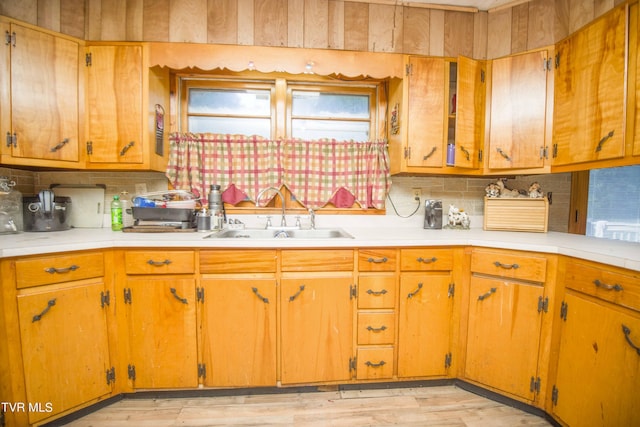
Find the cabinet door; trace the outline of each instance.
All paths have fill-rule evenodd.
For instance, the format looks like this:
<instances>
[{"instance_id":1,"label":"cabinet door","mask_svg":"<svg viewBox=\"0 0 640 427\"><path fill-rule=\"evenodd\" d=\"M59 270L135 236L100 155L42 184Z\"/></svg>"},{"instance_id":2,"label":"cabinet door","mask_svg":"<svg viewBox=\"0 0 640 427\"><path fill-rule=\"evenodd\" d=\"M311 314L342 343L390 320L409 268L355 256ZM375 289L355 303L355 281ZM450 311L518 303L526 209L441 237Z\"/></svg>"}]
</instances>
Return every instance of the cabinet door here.
<instances>
[{"instance_id":1,"label":"cabinet door","mask_svg":"<svg viewBox=\"0 0 640 427\"><path fill-rule=\"evenodd\" d=\"M543 286L518 284L502 280L475 276L471 278L465 377L514 395L533 401L535 396L530 383L537 378L537 364L541 327L541 315L538 311L538 302L543 293Z\"/></svg>"},{"instance_id":2,"label":"cabinet door","mask_svg":"<svg viewBox=\"0 0 640 427\"><path fill-rule=\"evenodd\" d=\"M595 160L616 158L624 156L625 83L626 21L625 9L618 7L558 44L557 51L555 77L555 93L553 135L553 165L573 164Z\"/></svg>"},{"instance_id":3,"label":"cabinet door","mask_svg":"<svg viewBox=\"0 0 640 427\"><path fill-rule=\"evenodd\" d=\"M130 377L135 388L161 388L194 387L198 385L196 326L195 279L153 276L140 276L128 279L125 294L130 293L130 298L125 298L125 303L130 305L128 313L131 356L130 366L135 369L135 379Z\"/></svg>"},{"instance_id":4,"label":"cabinet door","mask_svg":"<svg viewBox=\"0 0 640 427\"><path fill-rule=\"evenodd\" d=\"M451 320L452 316L453 298L450 294L451 277L449 273L426 274L422 273L402 273L400 287L398 350L398 377L442 376L447 374L448 365L446 361L450 351Z\"/></svg>"},{"instance_id":5,"label":"cabinet door","mask_svg":"<svg viewBox=\"0 0 640 427\"><path fill-rule=\"evenodd\" d=\"M445 145L445 117L448 103L445 98L446 70L446 61L441 58L411 57L409 61L408 92L408 154L407 165L411 167L442 167L445 154L443 149Z\"/></svg>"},{"instance_id":6,"label":"cabinet door","mask_svg":"<svg viewBox=\"0 0 640 427\"><path fill-rule=\"evenodd\" d=\"M566 310L566 320L562 324L561 338L557 374L554 389L554 400L553 413L570 426L625 426L640 425L640 349L640 317L632 316L572 294L567 294L565 298Z\"/></svg>"},{"instance_id":7,"label":"cabinet door","mask_svg":"<svg viewBox=\"0 0 640 427\"><path fill-rule=\"evenodd\" d=\"M218 387L257 386L276 386L276 281L272 278L212 278L202 279L201 284L204 291L203 313L202 320L204 361L206 369L205 385Z\"/></svg>"},{"instance_id":8,"label":"cabinet door","mask_svg":"<svg viewBox=\"0 0 640 427\"><path fill-rule=\"evenodd\" d=\"M142 124L142 46L118 45L120 46L92 46L87 48L87 52L90 56L90 65L87 69L88 129L87 139L90 145L88 157L91 163L143 163Z\"/></svg>"},{"instance_id":9,"label":"cabinet door","mask_svg":"<svg viewBox=\"0 0 640 427\"><path fill-rule=\"evenodd\" d=\"M547 68L547 51L543 50L492 60L492 77L488 163L490 169L536 168L544 166L544 150L546 146L545 136L546 131L547 79L549 75Z\"/></svg>"},{"instance_id":10,"label":"cabinet door","mask_svg":"<svg viewBox=\"0 0 640 427\"><path fill-rule=\"evenodd\" d=\"M455 166L465 168L478 168L484 131L486 90L485 77L485 65L483 61L478 61L464 57L457 57L457 78L456 103L454 112L456 125L455 136Z\"/></svg>"},{"instance_id":11,"label":"cabinet door","mask_svg":"<svg viewBox=\"0 0 640 427\"><path fill-rule=\"evenodd\" d=\"M15 24L11 24L11 32L15 34L15 42L11 46L11 133L15 134L15 142L11 151L11 157L72 162L78 162L78 110L79 44L71 40L28 28Z\"/></svg>"},{"instance_id":12,"label":"cabinet door","mask_svg":"<svg viewBox=\"0 0 640 427\"><path fill-rule=\"evenodd\" d=\"M353 304L351 298L351 287L354 279L350 276L329 275L325 277L301 277L282 279L281 298L281 346L282 384L340 381L350 380L350 359L353 354Z\"/></svg>"},{"instance_id":13,"label":"cabinet door","mask_svg":"<svg viewBox=\"0 0 640 427\"><path fill-rule=\"evenodd\" d=\"M38 409L29 411L29 421L33 423L110 393L111 387L106 380L106 372L110 369L107 332L106 313L101 303L101 295L104 291L104 283L100 282L61 289L33 293L18 296L18 307L27 401L34 405L42 405Z\"/></svg>"}]
</instances>

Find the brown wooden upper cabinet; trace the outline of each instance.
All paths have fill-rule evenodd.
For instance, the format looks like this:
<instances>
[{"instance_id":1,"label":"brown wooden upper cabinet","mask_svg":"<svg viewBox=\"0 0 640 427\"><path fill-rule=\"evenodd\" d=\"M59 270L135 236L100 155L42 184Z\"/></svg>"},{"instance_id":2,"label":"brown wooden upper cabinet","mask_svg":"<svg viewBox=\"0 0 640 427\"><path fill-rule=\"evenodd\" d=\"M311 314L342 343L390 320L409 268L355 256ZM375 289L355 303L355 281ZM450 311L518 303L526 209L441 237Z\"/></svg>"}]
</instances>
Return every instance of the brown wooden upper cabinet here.
<instances>
[{"instance_id":1,"label":"brown wooden upper cabinet","mask_svg":"<svg viewBox=\"0 0 640 427\"><path fill-rule=\"evenodd\" d=\"M552 166L574 164L598 160L620 158L625 155L625 99L626 31L627 15L625 7L618 7L599 18L584 28L557 44L557 52L555 58L555 94L553 132Z\"/></svg>"},{"instance_id":2,"label":"brown wooden upper cabinet","mask_svg":"<svg viewBox=\"0 0 640 427\"><path fill-rule=\"evenodd\" d=\"M491 102L489 119L489 140L487 146L488 169L532 169L545 167L547 148L547 132L549 125L547 118L549 85L552 77L549 68L550 48L534 51L493 60L491 64Z\"/></svg>"},{"instance_id":3,"label":"brown wooden upper cabinet","mask_svg":"<svg viewBox=\"0 0 640 427\"><path fill-rule=\"evenodd\" d=\"M403 91L404 104L406 112L406 138L403 142L402 156L391 160L397 163L395 168L402 172L459 173L479 168L484 124L485 84L484 62L461 57L456 60L448 58L408 56L406 64L406 72Z\"/></svg>"},{"instance_id":4,"label":"brown wooden upper cabinet","mask_svg":"<svg viewBox=\"0 0 640 427\"><path fill-rule=\"evenodd\" d=\"M74 39L47 31L30 28L16 23L0 22L5 37L4 50L0 59L0 98L2 105L0 113L0 129L3 138L1 162L5 164L78 168L79 159L78 143L79 139L79 56L80 42Z\"/></svg>"},{"instance_id":5,"label":"brown wooden upper cabinet","mask_svg":"<svg viewBox=\"0 0 640 427\"><path fill-rule=\"evenodd\" d=\"M99 163L143 163L142 120L142 72L142 45L114 45L112 46L91 46L86 48L87 90L87 140L86 144L88 164Z\"/></svg>"}]
</instances>

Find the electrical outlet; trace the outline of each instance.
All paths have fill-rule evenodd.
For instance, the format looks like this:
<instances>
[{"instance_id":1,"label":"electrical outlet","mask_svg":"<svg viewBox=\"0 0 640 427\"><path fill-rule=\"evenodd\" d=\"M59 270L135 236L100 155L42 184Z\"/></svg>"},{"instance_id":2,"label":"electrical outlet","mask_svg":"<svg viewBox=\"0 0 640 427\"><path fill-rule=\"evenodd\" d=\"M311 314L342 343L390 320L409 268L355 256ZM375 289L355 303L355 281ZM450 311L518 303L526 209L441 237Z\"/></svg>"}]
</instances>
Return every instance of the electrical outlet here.
<instances>
[{"instance_id":1,"label":"electrical outlet","mask_svg":"<svg viewBox=\"0 0 640 427\"><path fill-rule=\"evenodd\" d=\"M413 188L412 191L412 195L413 193L414 200L420 200L422 193L421 188Z\"/></svg>"}]
</instances>

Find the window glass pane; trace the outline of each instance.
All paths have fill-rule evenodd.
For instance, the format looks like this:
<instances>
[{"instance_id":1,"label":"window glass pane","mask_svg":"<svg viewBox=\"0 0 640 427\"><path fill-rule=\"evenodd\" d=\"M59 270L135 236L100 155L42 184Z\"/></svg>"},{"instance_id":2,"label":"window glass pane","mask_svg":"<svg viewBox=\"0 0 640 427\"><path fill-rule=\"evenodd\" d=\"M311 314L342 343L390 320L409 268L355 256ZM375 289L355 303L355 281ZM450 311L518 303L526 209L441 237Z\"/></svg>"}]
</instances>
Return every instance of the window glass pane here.
<instances>
[{"instance_id":1,"label":"window glass pane","mask_svg":"<svg viewBox=\"0 0 640 427\"><path fill-rule=\"evenodd\" d=\"M341 120L314 120L294 119L292 122L292 134L293 138L310 139L317 139L326 138L340 140L369 141L369 122L339 121Z\"/></svg>"},{"instance_id":2,"label":"window glass pane","mask_svg":"<svg viewBox=\"0 0 640 427\"><path fill-rule=\"evenodd\" d=\"M640 242L640 193L637 188L640 181L640 166L630 166L621 168L597 169L590 171L586 235L591 236Z\"/></svg>"},{"instance_id":3,"label":"window glass pane","mask_svg":"<svg viewBox=\"0 0 640 427\"><path fill-rule=\"evenodd\" d=\"M189 92L188 114L214 114L237 115L269 116L271 111L270 90L230 90L198 89L192 88Z\"/></svg>"},{"instance_id":4,"label":"window glass pane","mask_svg":"<svg viewBox=\"0 0 640 427\"><path fill-rule=\"evenodd\" d=\"M189 132L200 133L205 133L207 132L225 134L257 135L266 138L270 138L271 119L243 118L229 118L192 116L188 118L188 126Z\"/></svg>"},{"instance_id":5,"label":"window glass pane","mask_svg":"<svg viewBox=\"0 0 640 427\"><path fill-rule=\"evenodd\" d=\"M292 113L294 117L307 116L305 117L338 118L356 118L369 119L369 95L343 94L301 91L292 91Z\"/></svg>"}]
</instances>

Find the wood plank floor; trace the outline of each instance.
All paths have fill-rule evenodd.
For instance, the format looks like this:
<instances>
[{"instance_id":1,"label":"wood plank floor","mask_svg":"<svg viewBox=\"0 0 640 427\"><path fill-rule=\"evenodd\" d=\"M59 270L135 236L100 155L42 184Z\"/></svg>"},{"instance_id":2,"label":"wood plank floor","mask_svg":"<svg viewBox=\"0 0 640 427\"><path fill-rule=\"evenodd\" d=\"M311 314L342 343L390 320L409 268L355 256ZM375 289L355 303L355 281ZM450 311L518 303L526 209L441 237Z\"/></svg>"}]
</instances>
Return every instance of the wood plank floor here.
<instances>
[{"instance_id":1,"label":"wood plank floor","mask_svg":"<svg viewBox=\"0 0 640 427\"><path fill-rule=\"evenodd\" d=\"M164 399L124 399L67 424L76 427L105 427L134 426L139 427L200 426L437 426L483 427L551 426L542 418L485 398L451 385L443 386L385 389L350 390L295 393L261 394L232 396Z\"/></svg>"}]
</instances>

